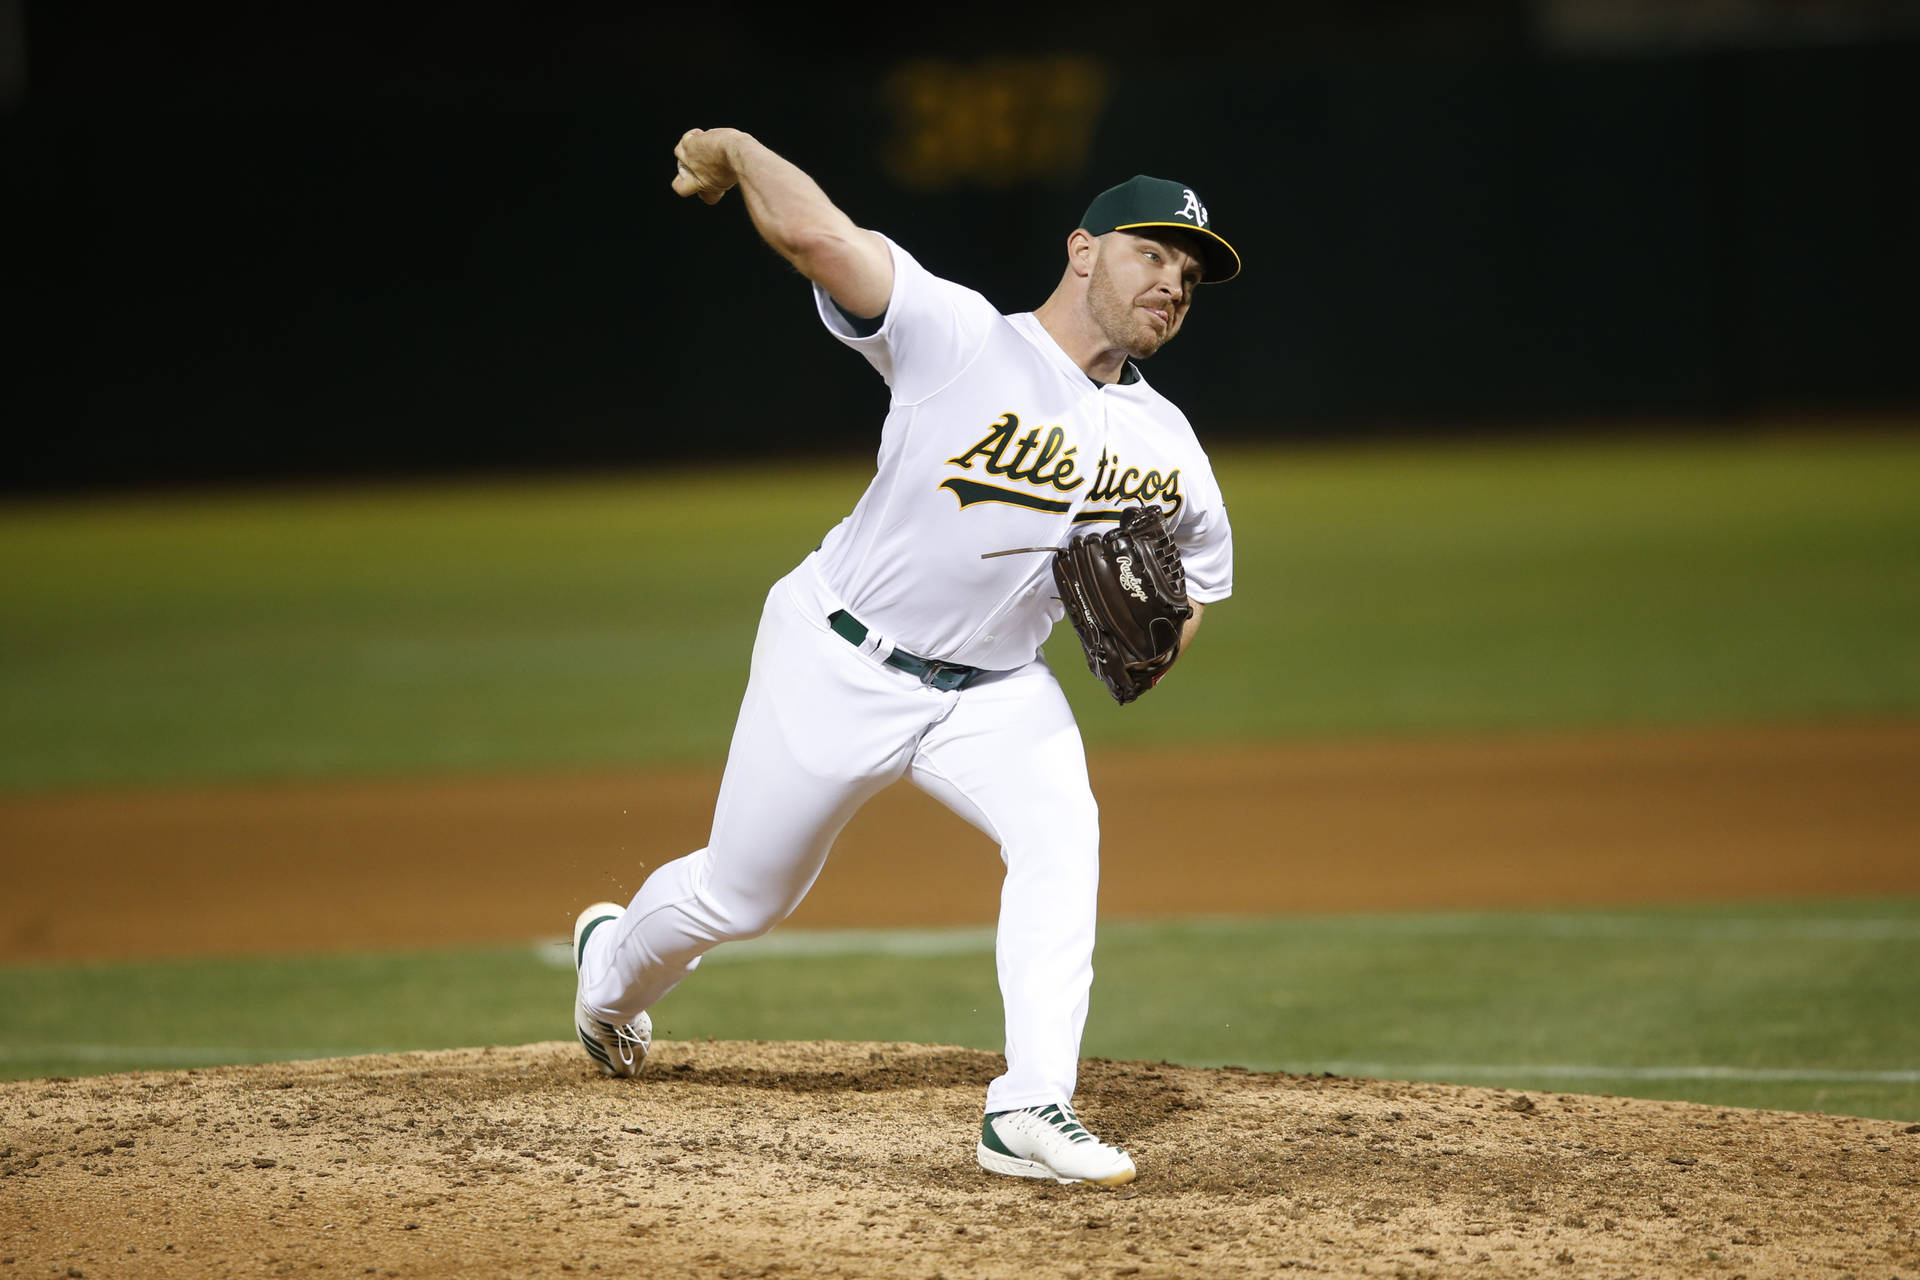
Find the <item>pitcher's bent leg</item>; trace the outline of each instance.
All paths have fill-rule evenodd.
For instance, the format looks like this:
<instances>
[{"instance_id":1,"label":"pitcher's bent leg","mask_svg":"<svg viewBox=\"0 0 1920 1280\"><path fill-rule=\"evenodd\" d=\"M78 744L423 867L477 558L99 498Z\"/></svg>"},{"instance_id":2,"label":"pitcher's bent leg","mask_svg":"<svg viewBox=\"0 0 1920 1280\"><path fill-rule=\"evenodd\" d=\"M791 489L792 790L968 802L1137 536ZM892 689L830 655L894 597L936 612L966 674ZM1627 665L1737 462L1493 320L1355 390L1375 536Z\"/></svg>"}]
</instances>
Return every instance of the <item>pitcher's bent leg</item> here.
<instances>
[{"instance_id":1,"label":"pitcher's bent leg","mask_svg":"<svg viewBox=\"0 0 1920 1280\"><path fill-rule=\"evenodd\" d=\"M622 917L591 934L582 964L587 1004L609 1021L635 1018L674 988L715 944L762 934L790 914L816 880L835 838L860 805L901 774L918 729L913 702L900 699L897 682L831 632L800 617L780 587L775 587L763 618L747 689L733 736L707 847L655 869Z\"/></svg>"}]
</instances>

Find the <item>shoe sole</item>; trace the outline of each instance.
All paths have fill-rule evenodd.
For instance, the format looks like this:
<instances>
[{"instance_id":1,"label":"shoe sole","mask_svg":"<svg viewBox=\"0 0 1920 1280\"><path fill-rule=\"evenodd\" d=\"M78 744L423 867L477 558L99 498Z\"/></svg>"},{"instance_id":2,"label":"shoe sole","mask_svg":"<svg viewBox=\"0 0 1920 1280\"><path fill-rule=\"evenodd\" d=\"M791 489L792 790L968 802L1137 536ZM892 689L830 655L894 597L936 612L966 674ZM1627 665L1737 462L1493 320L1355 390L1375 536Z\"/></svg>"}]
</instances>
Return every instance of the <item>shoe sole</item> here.
<instances>
[{"instance_id":1,"label":"shoe sole","mask_svg":"<svg viewBox=\"0 0 1920 1280\"><path fill-rule=\"evenodd\" d=\"M976 1146L977 1161L982 1168L990 1172L1011 1176L1053 1180L1064 1185L1084 1182L1107 1187L1119 1187L1134 1180L1137 1171L1131 1168L1104 1179L1086 1179L1063 1176L1044 1163L1022 1159L996 1152L982 1143Z\"/></svg>"}]
</instances>

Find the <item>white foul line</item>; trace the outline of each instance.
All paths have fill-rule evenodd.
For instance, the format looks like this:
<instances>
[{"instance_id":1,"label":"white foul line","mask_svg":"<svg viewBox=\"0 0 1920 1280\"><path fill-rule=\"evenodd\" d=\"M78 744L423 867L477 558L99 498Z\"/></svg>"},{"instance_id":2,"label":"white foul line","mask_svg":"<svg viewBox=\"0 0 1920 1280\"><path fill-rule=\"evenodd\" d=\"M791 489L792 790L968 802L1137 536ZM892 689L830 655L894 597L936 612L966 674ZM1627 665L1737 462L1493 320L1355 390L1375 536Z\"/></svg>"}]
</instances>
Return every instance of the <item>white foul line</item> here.
<instances>
[{"instance_id":1,"label":"white foul line","mask_svg":"<svg viewBox=\"0 0 1920 1280\"><path fill-rule=\"evenodd\" d=\"M853 929L777 931L763 936L718 947L701 958L703 965L801 957L841 957L874 956L913 957L992 953L995 942L995 930L991 925L925 929ZM534 954L546 965L567 970L573 966L569 941L563 938L534 943Z\"/></svg>"},{"instance_id":2,"label":"white foul line","mask_svg":"<svg viewBox=\"0 0 1920 1280\"><path fill-rule=\"evenodd\" d=\"M1307 939L1328 937L1529 939L1550 941L1647 940L1700 943L1895 942L1920 940L1920 920L1895 917L1744 917L1692 919L1646 914L1626 915L1518 912L1302 916L1278 920L1254 917L1185 917L1159 921L1116 920L1101 926L1107 939L1166 929L1215 928L1226 931L1256 930L1274 936ZM777 930L762 937L720 946L703 958L705 965L789 958L857 956L933 956L990 953L995 945L992 925L936 928ZM564 970L573 964L566 938L535 943L535 952L544 963Z\"/></svg>"}]
</instances>

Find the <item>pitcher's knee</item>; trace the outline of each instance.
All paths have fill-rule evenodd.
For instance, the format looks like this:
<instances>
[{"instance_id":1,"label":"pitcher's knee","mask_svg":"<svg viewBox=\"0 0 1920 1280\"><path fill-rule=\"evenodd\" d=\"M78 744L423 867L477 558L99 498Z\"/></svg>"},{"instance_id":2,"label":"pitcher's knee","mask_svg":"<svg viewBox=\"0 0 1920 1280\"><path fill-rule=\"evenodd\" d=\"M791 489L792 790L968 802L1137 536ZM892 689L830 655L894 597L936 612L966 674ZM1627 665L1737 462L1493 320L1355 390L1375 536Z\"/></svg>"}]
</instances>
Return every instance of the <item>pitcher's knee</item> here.
<instances>
[{"instance_id":1,"label":"pitcher's knee","mask_svg":"<svg viewBox=\"0 0 1920 1280\"><path fill-rule=\"evenodd\" d=\"M690 861L685 888L692 900L688 912L698 917L714 942L740 941L760 936L788 917L804 897L811 880L781 882L777 877L745 875L735 866L720 871L711 850L704 850Z\"/></svg>"},{"instance_id":2,"label":"pitcher's knee","mask_svg":"<svg viewBox=\"0 0 1920 1280\"><path fill-rule=\"evenodd\" d=\"M772 903L756 903L737 907L727 913L729 941L740 941L758 937L768 932L788 917L798 904Z\"/></svg>"},{"instance_id":3,"label":"pitcher's knee","mask_svg":"<svg viewBox=\"0 0 1920 1280\"><path fill-rule=\"evenodd\" d=\"M738 885L716 891L710 882L701 898L714 916L722 941L741 941L763 935L787 918L799 904L805 894L779 893L773 885L755 886L760 892L743 891Z\"/></svg>"}]
</instances>

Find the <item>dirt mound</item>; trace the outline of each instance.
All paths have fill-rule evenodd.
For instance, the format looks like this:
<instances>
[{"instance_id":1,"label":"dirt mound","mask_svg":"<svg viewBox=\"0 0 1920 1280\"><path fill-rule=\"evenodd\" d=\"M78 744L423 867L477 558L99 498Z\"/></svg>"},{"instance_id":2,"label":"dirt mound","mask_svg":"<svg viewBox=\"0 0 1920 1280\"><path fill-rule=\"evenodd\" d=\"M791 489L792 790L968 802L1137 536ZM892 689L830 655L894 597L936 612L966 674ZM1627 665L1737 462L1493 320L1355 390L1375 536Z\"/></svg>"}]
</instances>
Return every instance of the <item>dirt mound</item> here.
<instances>
[{"instance_id":1,"label":"dirt mound","mask_svg":"<svg viewBox=\"0 0 1920 1280\"><path fill-rule=\"evenodd\" d=\"M0 1276L639 1274L655 1276L1269 1276L1290 1270L1330 1275L1475 1276L1579 1275L1912 1276L1920 1272L1920 1125L1581 1096L1094 1061L1085 1064L1078 1103L1091 1125L1136 1154L1142 1177L1120 1193L992 1177L972 1164L979 1100L1001 1060L984 1052L900 1043L664 1043L641 1081L601 1080L574 1046L562 1043L0 1085Z\"/></svg>"}]
</instances>

